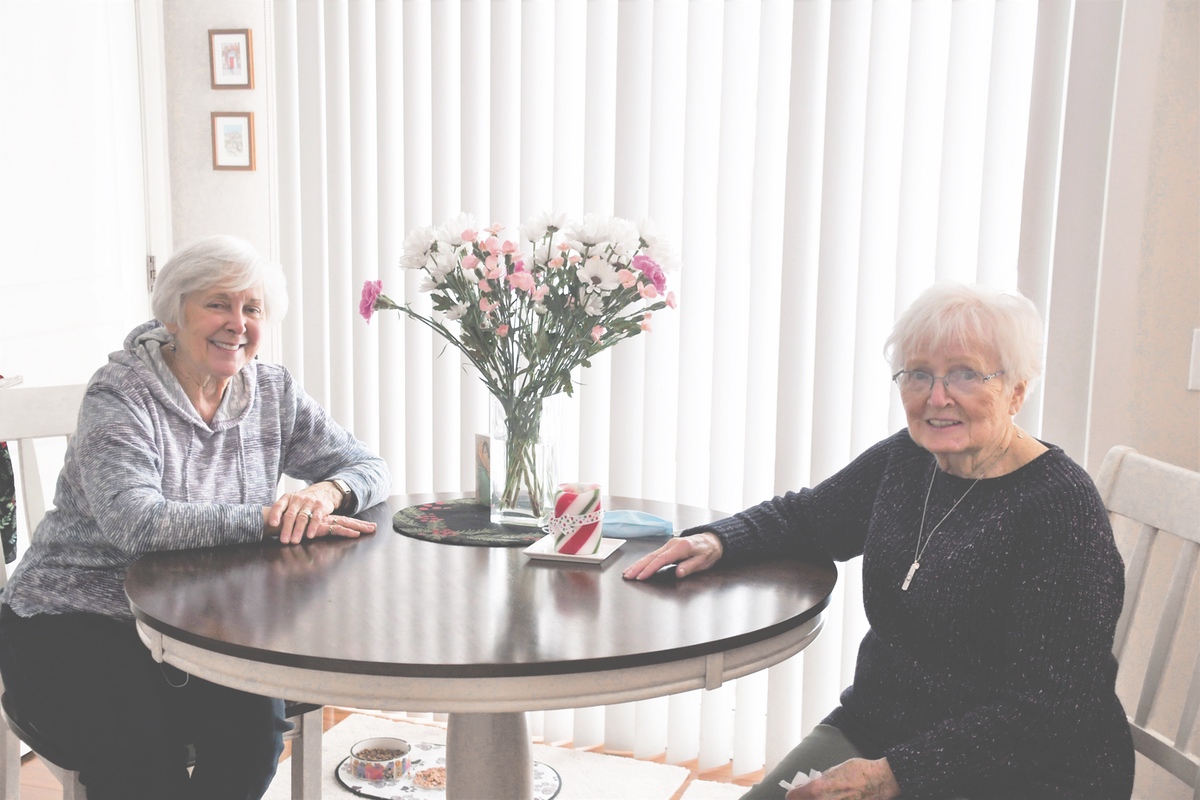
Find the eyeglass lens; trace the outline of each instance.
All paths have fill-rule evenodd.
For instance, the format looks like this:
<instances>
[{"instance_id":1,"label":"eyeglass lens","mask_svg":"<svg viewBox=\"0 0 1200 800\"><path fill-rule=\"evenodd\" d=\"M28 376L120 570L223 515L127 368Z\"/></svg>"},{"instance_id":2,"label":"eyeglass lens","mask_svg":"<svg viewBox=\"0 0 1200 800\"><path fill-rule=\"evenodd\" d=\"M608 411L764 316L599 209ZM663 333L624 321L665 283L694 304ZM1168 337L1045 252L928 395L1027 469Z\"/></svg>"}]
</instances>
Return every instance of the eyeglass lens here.
<instances>
[{"instance_id":1,"label":"eyeglass lens","mask_svg":"<svg viewBox=\"0 0 1200 800\"><path fill-rule=\"evenodd\" d=\"M981 385L983 376L978 372L971 370L955 370L943 376L935 376L925 371L904 371L899 376L900 389L910 392L931 392L936 381L942 381L944 386L947 390L963 393L971 392Z\"/></svg>"}]
</instances>

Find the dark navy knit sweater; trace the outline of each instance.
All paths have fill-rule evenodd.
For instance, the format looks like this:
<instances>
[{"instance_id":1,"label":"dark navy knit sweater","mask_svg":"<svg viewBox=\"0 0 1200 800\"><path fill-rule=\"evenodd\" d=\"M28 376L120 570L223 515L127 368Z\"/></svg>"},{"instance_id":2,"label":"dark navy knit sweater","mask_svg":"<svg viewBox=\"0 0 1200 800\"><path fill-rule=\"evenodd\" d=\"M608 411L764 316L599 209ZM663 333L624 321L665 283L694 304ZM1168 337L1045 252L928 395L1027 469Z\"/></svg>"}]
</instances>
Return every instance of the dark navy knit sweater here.
<instances>
[{"instance_id":1,"label":"dark navy knit sweater","mask_svg":"<svg viewBox=\"0 0 1200 800\"><path fill-rule=\"evenodd\" d=\"M1123 597L1123 568L1101 500L1088 474L1056 446L1013 473L980 481L937 530L906 593L899 588L914 558L924 503L936 460L903 431L872 447L842 471L814 488L778 497L709 527L723 540L726 558L741 561L817 549L840 561L863 555L864 606L871 627L860 646L854 680L825 722L838 727L868 755L887 758L906 800L950 797L1079 800L1128 800L1132 792L1133 752L1123 709L1114 692L1116 663L1110 651ZM926 534L965 492L972 482L937 471L929 501Z\"/></svg>"}]
</instances>

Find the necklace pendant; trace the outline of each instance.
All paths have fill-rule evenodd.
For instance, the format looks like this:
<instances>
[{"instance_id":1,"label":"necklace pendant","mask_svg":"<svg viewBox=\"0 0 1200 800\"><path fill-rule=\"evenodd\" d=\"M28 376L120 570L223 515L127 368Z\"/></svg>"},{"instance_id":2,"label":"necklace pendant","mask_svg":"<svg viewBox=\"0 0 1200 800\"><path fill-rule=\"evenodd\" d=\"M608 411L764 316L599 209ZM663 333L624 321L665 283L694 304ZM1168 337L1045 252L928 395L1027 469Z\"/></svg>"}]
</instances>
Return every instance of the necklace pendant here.
<instances>
[{"instance_id":1,"label":"necklace pendant","mask_svg":"<svg viewBox=\"0 0 1200 800\"><path fill-rule=\"evenodd\" d=\"M901 587L902 591L906 591L908 590L915 573L920 565L918 561L914 561L908 571Z\"/></svg>"}]
</instances>

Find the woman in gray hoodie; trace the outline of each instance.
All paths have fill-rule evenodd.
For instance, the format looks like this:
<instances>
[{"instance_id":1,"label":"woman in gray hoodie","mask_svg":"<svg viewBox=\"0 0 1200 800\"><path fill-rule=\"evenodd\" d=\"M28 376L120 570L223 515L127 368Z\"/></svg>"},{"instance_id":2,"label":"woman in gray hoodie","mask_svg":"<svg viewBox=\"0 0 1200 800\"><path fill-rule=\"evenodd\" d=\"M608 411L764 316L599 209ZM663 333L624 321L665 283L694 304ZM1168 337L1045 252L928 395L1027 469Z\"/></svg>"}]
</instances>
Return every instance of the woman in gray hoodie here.
<instances>
[{"instance_id":1,"label":"woman in gray hoodie","mask_svg":"<svg viewBox=\"0 0 1200 800\"><path fill-rule=\"evenodd\" d=\"M235 237L213 236L181 249L163 268L151 303L156 319L138 326L89 383L56 487L55 505L35 531L34 541L9 582L0 609L0 670L8 697L28 722L77 757L90 800L236 800L261 797L272 779L282 746L283 703L218 686L155 662L137 635L123 588L126 568L143 553L259 541L270 536L289 546L319 536L357 537L375 526L349 516L384 499L391 489L388 468L305 392L283 366L259 363L255 356L267 324L286 313L287 299L282 270ZM308 484L298 492L278 492L284 474ZM194 745L196 763L189 776L185 746Z\"/></svg>"}]
</instances>

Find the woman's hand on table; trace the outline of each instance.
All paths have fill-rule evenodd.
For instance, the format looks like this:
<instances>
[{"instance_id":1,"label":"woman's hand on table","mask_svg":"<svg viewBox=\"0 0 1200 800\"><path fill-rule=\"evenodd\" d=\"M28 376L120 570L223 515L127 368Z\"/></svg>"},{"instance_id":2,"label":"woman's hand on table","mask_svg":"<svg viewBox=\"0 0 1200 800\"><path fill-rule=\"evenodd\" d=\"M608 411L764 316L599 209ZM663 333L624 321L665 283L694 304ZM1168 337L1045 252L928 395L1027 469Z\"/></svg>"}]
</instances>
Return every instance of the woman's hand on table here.
<instances>
[{"instance_id":1,"label":"woman's hand on table","mask_svg":"<svg viewBox=\"0 0 1200 800\"><path fill-rule=\"evenodd\" d=\"M665 566L676 564L675 573L679 578L708 569L720 559L723 553L723 546L721 541L713 532L703 532L698 534L682 537L675 537L661 547L641 558L623 572L623 577L632 580L644 580L654 575Z\"/></svg>"},{"instance_id":2,"label":"woman's hand on table","mask_svg":"<svg viewBox=\"0 0 1200 800\"><path fill-rule=\"evenodd\" d=\"M789 790L786 795L786 800L888 800L899 796L900 789L886 759L871 760L856 758L844 762L806 783Z\"/></svg>"},{"instance_id":3,"label":"woman's hand on table","mask_svg":"<svg viewBox=\"0 0 1200 800\"><path fill-rule=\"evenodd\" d=\"M283 494L270 506L264 508L264 527L267 535L278 535L281 544L296 544L304 540L326 536L356 537L363 533L373 532L376 527L374 523L334 513L342 498L340 490L328 481L313 484L298 491Z\"/></svg>"}]
</instances>

